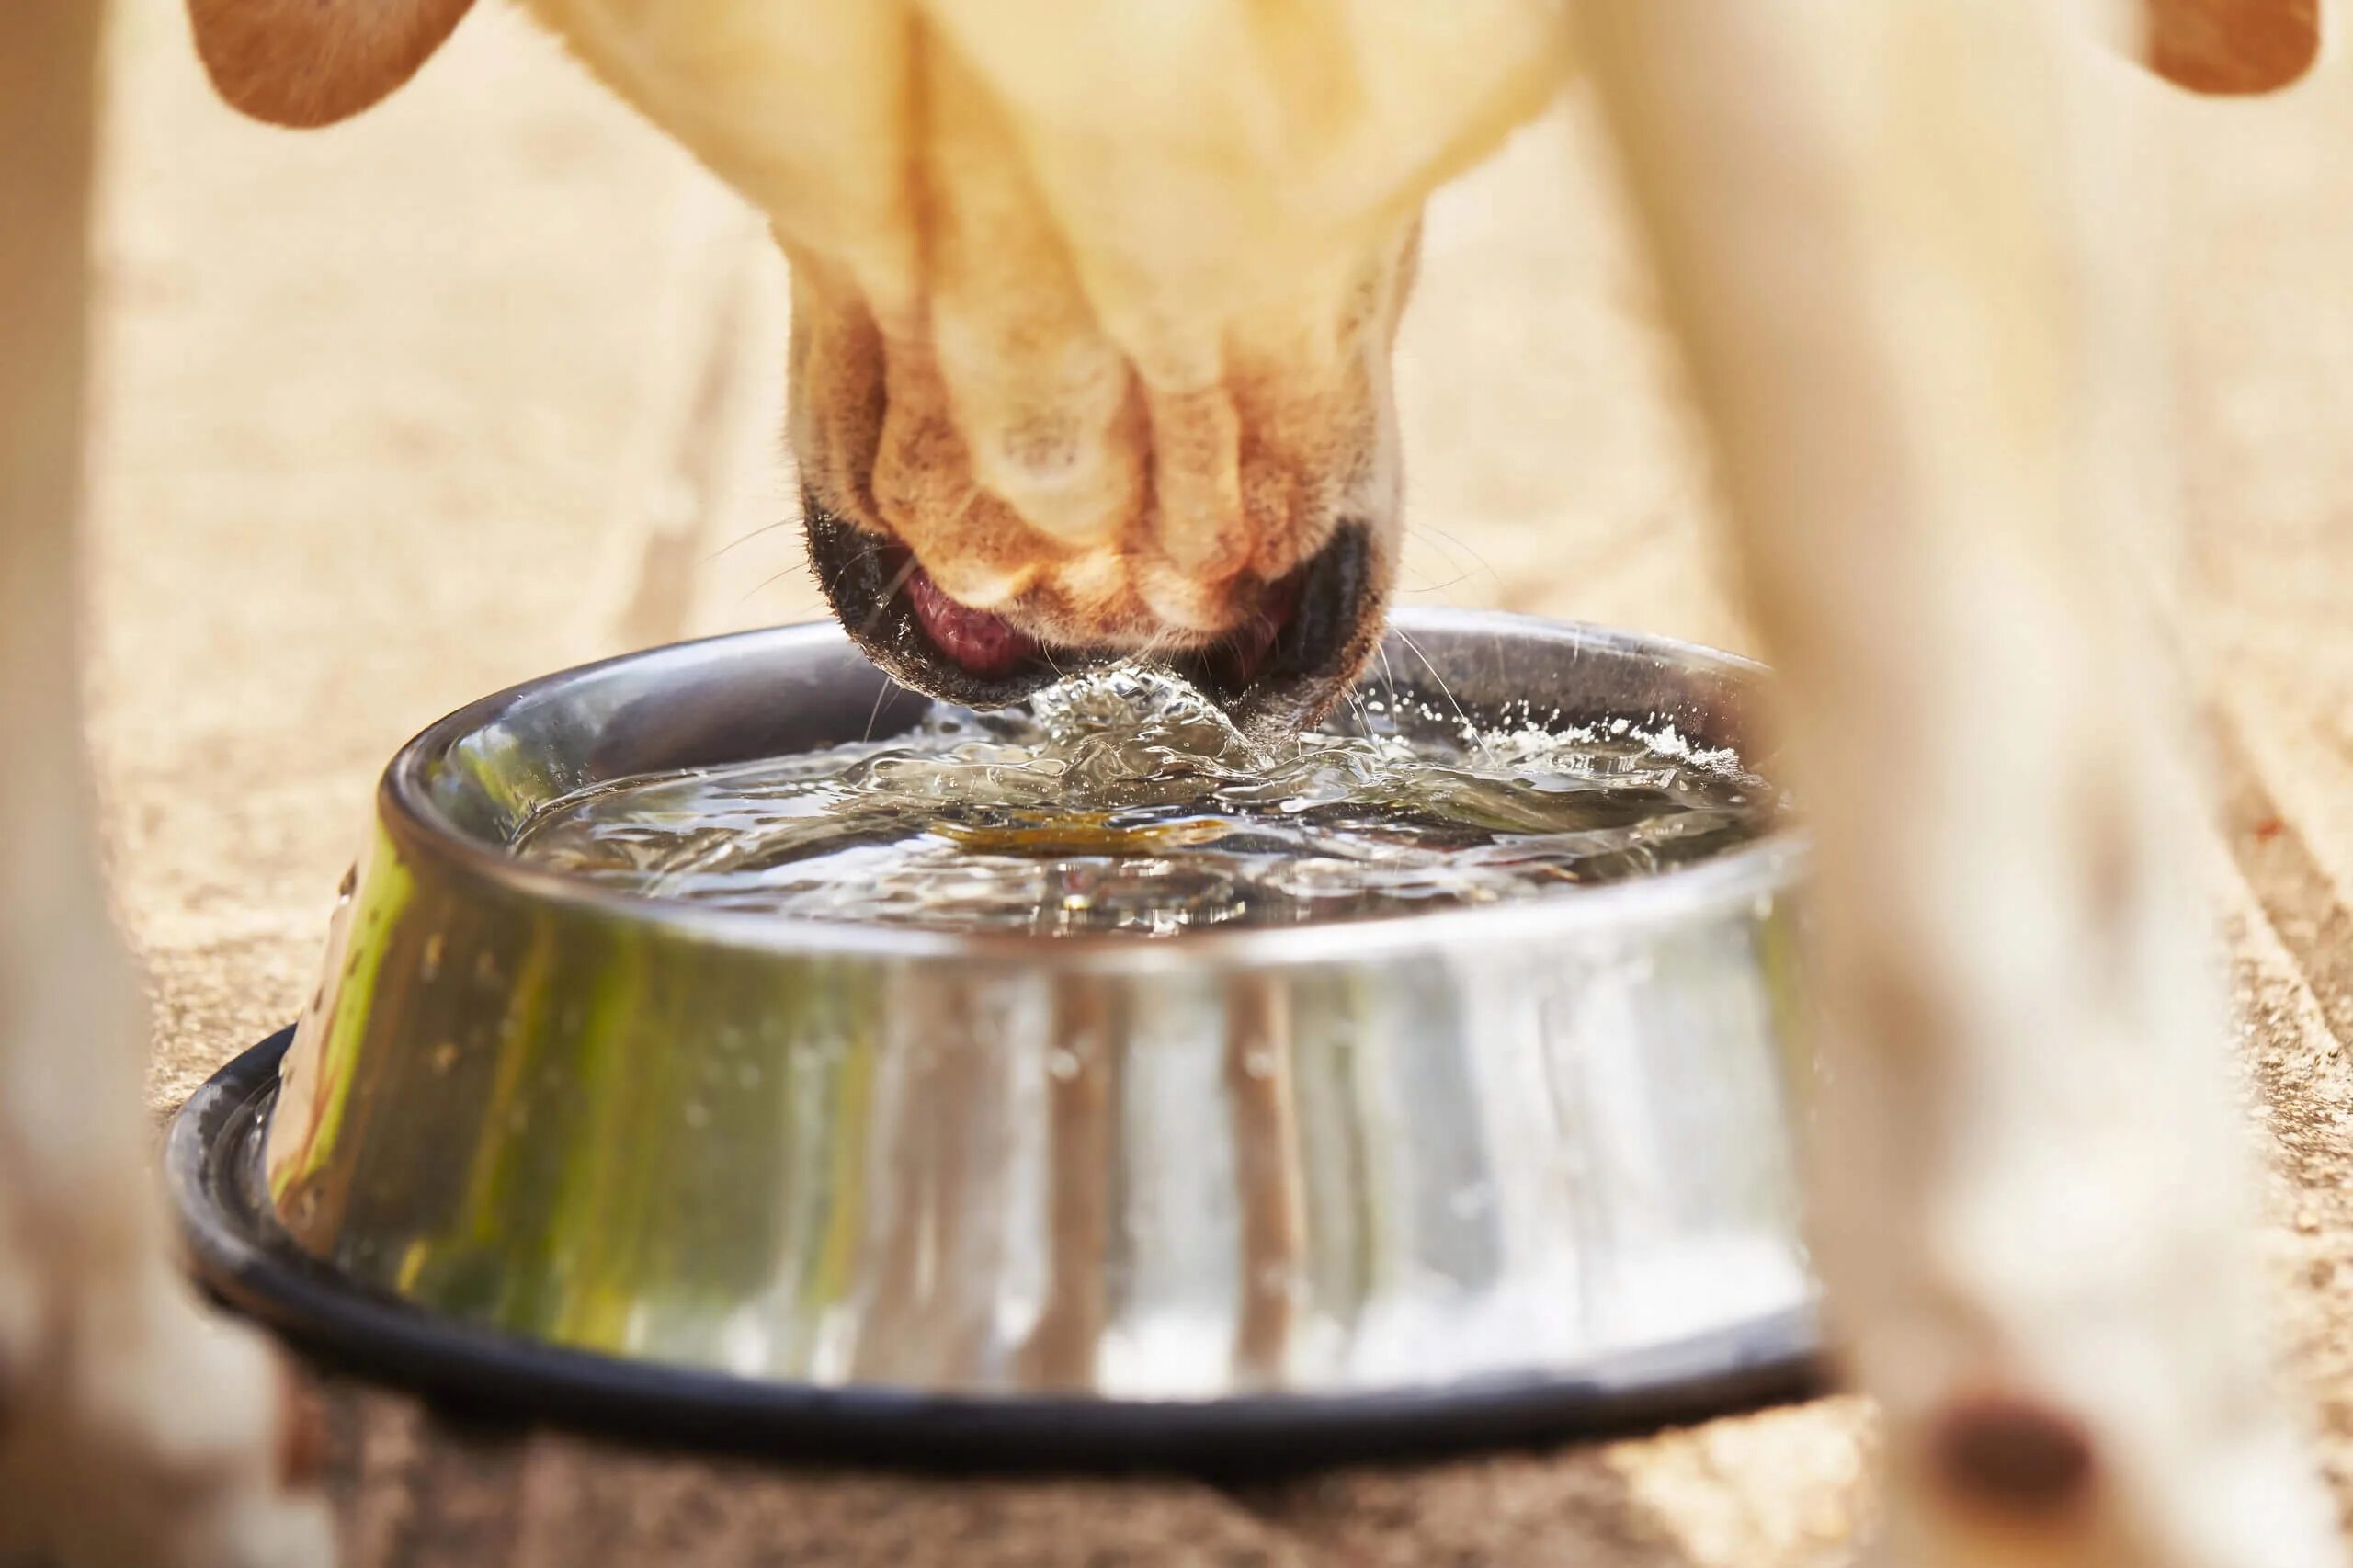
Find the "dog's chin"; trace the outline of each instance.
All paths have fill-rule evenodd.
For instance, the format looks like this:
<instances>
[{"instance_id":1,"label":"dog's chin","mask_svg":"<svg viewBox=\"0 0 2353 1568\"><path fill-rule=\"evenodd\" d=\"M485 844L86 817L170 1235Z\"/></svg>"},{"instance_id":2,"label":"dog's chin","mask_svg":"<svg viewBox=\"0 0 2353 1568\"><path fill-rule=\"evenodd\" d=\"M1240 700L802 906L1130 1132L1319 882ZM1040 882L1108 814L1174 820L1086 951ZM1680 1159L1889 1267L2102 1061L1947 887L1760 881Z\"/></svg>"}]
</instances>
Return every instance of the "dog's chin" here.
<instances>
[{"instance_id":1,"label":"dog's chin","mask_svg":"<svg viewBox=\"0 0 2353 1568\"><path fill-rule=\"evenodd\" d=\"M958 605L942 593L904 548L858 528L810 496L804 508L811 563L836 617L866 654L901 683L935 698L978 709L1006 706L1067 675L1137 657L1131 649L1041 642L999 615ZM1370 529L1349 522L1306 564L1267 588L1260 609L1245 627L1186 651L1154 658L1209 695L1245 729L1267 735L1319 719L1333 707L1370 655L1379 637L1383 597Z\"/></svg>"}]
</instances>

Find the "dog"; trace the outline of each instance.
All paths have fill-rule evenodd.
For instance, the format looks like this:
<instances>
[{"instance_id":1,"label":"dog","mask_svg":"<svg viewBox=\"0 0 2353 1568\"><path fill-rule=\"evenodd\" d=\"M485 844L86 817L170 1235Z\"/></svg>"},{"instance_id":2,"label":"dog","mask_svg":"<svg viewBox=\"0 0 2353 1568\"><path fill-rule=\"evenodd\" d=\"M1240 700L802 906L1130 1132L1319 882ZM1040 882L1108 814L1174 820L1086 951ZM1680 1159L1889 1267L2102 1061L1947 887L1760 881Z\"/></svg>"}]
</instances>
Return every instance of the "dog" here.
<instances>
[{"instance_id":1,"label":"dog","mask_svg":"<svg viewBox=\"0 0 2353 1568\"><path fill-rule=\"evenodd\" d=\"M2082 6L1980 0L1655 0L1571 9L1554 0L528 0L586 67L696 153L767 218L792 267L791 408L813 567L849 633L906 684L967 703L1006 702L1077 665L1144 653L1176 664L1247 720L1279 728L1330 703L1375 645L1394 573L1401 490L1388 350L1411 286L1420 203L1585 72L1606 108L1713 436L1751 608L1785 682L1789 765L1816 832L1823 1076L1814 1103L1818 1259L1852 1377L1885 1411L1894 1548L1906 1561L2279 1568L2336 1561L2331 1515L2268 1381L2215 998L2200 960L2199 896L2167 851L2187 805L2157 641L2131 588L2133 528L2165 505L2128 242L2143 217L2117 145L2131 94L2103 71L2102 40L2208 92L2273 85L2308 61L2318 34L2301 0L2167 0L2138 50ZM74 1562L266 1568L328 1561L325 1519L301 1484L298 1423L255 1341L202 1315L170 1275L139 1165L133 987L103 912L71 684L70 555L94 8L85 0L22 0L1 17L0 229L0 523L6 546L0 676L19 735L0 781L10 821L45 826L0 844L0 1528ZM460 24L471 0L188 0L199 56L229 103L287 126L331 124L396 89Z\"/></svg>"}]
</instances>

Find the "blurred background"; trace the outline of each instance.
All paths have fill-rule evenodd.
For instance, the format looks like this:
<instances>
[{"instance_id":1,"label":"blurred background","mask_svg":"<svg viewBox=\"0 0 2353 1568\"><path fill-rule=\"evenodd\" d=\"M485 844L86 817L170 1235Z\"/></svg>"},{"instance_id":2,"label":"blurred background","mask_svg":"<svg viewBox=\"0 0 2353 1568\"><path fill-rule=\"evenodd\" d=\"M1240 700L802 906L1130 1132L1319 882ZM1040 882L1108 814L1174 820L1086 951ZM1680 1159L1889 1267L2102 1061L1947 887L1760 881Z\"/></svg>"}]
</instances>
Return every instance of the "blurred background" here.
<instances>
[{"instance_id":1,"label":"blurred background","mask_svg":"<svg viewBox=\"0 0 2353 1568\"><path fill-rule=\"evenodd\" d=\"M798 492L782 442L785 276L756 219L510 12L485 6L410 88L347 127L301 134L248 124L212 99L173 0L125 0L115 8L101 224L93 545L95 721L119 897L158 1005L152 1098L159 1112L298 1010L376 772L398 744L438 715L493 688L622 648L820 614L797 530ZM2340 60L2268 100L2167 98L2150 149L2175 197L2170 318L2189 531L2188 635L2202 676L2221 810L2212 837L2182 846L2222 873L2251 1115L2274 1136L2269 1237L2295 1370L2311 1384L2340 1499L2353 1494L2353 70ZM1186 1483L935 1485L712 1469L548 1437L484 1450L385 1395L339 1403L337 1475L360 1562L381 1562L485 1475L513 1492L502 1530L554 1562L631 1561L629 1530L682 1530L611 1498L727 1496L701 1527L802 1541L801 1562L1120 1562L1802 1563L1840 1561L1859 1515L1868 1418L1842 1400L1609 1447L1226 1493ZM1588 107L1577 91L1434 205L1399 358L1410 536L1403 602L1507 607L1748 645L1712 540L1707 470ZM846 1509L900 1513L892 1551L822 1547Z\"/></svg>"}]
</instances>

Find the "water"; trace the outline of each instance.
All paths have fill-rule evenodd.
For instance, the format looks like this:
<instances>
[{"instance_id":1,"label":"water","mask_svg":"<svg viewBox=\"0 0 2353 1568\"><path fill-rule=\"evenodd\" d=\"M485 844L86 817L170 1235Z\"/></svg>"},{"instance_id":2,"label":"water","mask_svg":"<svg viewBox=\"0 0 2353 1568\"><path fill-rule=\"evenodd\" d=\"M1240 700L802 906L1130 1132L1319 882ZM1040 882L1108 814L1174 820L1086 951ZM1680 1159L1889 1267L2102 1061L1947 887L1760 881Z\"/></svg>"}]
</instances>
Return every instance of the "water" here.
<instances>
[{"instance_id":1,"label":"water","mask_svg":"<svg viewBox=\"0 0 2353 1568\"><path fill-rule=\"evenodd\" d=\"M1199 928L1279 926L1536 898L1569 886L1620 881L1700 859L1754 838L1771 824L1776 792L1725 754L1696 755L1669 730L1646 731L1632 720L1558 734L1535 725L1485 732L1367 701L1339 724L1270 749L1255 746L1213 705L1176 678L1129 667L1073 679L1013 710L983 714L939 706L910 733L819 753L604 783L549 803L522 826L513 847L524 858L641 894L767 913L951 930L1173 935Z\"/></svg>"}]
</instances>

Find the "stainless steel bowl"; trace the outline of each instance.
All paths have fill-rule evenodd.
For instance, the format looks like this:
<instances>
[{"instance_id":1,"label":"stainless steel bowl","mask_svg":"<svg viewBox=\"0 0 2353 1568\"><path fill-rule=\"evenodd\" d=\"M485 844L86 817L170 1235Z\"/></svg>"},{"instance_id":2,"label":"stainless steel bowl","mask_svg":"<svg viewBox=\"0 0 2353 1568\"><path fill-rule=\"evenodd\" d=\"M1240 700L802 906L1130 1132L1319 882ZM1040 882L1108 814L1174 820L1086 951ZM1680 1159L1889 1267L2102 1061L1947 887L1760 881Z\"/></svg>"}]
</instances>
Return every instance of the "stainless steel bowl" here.
<instances>
[{"instance_id":1,"label":"stainless steel bowl","mask_svg":"<svg viewBox=\"0 0 2353 1568\"><path fill-rule=\"evenodd\" d=\"M1314 1427L1375 1412L1576 1411L1787 1371L1812 1344L1790 1128L1803 1063L1791 994L1791 892L1803 846L1781 835L1688 869L1506 907L1169 939L954 936L769 917L635 898L517 861L504 847L534 807L598 778L778 754L905 728L925 704L884 681L832 626L803 626L670 647L551 676L474 704L418 735L383 776L373 843L334 919L324 978L274 1080L258 1059L190 1105L172 1160L202 1265L227 1293L353 1350L387 1336L480 1363L610 1382L711 1408L839 1414L872 1390L883 1416L1027 1415L1083 1443L1145 1415L1214 1437L1221 1417ZM1758 669L1727 655L1657 639L1500 615L1404 614L1373 685L1474 718L1631 718L1749 753Z\"/></svg>"}]
</instances>

